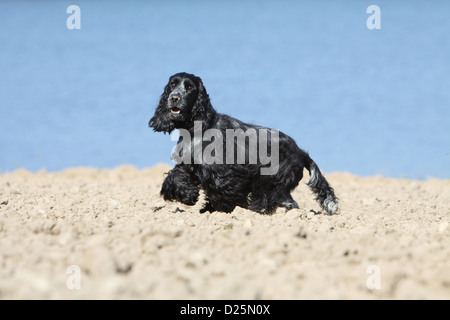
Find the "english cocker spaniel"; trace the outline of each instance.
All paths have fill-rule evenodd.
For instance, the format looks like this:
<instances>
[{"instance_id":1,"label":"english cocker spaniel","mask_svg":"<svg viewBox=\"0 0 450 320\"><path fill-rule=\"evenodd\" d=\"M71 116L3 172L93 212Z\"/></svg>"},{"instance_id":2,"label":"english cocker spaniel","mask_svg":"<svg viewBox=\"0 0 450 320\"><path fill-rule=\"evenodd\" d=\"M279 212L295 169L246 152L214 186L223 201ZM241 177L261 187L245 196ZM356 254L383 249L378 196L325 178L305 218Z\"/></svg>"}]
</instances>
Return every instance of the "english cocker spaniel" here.
<instances>
[{"instance_id":1,"label":"english cocker spaniel","mask_svg":"<svg viewBox=\"0 0 450 320\"><path fill-rule=\"evenodd\" d=\"M338 212L338 201L332 188L308 153L299 148L293 139L285 134L276 130L244 123L227 115L218 113L213 107L201 79L193 74L178 73L170 77L162 95L154 115L149 122L149 127L158 132L170 133L175 129L179 130L180 136L171 158L176 162L175 167L169 171L162 185L161 194L165 200L178 201L187 205L194 205L198 200L201 189L205 192L206 202L201 212L216 211L231 212L237 205L261 213L272 214L279 206L287 209L298 208L297 202L292 198L291 193L303 176L303 169L306 168L310 174L308 185L316 196L318 203L330 215Z\"/></svg>"}]
</instances>

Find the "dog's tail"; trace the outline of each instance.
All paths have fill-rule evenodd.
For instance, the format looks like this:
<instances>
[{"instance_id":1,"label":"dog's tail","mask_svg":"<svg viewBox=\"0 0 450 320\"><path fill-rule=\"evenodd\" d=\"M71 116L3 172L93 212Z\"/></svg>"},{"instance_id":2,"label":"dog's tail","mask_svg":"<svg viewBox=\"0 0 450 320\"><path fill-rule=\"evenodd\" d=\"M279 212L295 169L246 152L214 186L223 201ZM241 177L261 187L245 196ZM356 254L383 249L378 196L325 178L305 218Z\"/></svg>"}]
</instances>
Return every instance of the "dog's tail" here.
<instances>
[{"instance_id":1,"label":"dog's tail","mask_svg":"<svg viewBox=\"0 0 450 320\"><path fill-rule=\"evenodd\" d=\"M316 163L312 159L308 157L310 161L306 164L306 168L310 174L310 179L307 184L311 189L316 196L315 200L317 200L322 208L329 214L336 214L338 210L338 201L333 189L322 174Z\"/></svg>"}]
</instances>

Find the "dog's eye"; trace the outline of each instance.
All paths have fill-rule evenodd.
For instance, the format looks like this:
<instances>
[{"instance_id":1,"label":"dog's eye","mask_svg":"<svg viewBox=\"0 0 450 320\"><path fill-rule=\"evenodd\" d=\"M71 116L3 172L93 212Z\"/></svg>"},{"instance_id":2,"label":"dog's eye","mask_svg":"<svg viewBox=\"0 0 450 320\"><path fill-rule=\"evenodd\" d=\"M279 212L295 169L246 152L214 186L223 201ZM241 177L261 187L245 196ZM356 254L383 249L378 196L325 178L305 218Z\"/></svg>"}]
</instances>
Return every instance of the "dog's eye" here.
<instances>
[{"instance_id":1,"label":"dog's eye","mask_svg":"<svg viewBox=\"0 0 450 320\"><path fill-rule=\"evenodd\" d=\"M194 86L190 84L186 84L186 90L189 91L193 90L194 88Z\"/></svg>"},{"instance_id":2,"label":"dog's eye","mask_svg":"<svg viewBox=\"0 0 450 320\"><path fill-rule=\"evenodd\" d=\"M170 84L171 89L174 89L176 86L177 85L175 81L172 81Z\"/></svg>"}]
</instances>

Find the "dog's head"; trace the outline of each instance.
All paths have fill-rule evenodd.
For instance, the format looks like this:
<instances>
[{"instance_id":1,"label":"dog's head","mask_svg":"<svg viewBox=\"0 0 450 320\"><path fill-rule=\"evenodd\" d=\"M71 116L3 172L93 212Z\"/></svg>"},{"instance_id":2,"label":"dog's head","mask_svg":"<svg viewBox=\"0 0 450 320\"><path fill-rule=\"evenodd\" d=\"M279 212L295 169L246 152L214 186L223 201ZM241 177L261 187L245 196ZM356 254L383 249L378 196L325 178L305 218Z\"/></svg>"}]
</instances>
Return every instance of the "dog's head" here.
<instances>
[{"instance_id":1,"label":"dog's head","mask_svg":"<svg viewBox=\"0 0 450 320\"><path fill-rule=\"evenodd\" d=\"M170 132L177 128L184 128L188 129L194 120L201 120L207 108L210 108L209 98L200 78L192 74L184 73L178 73L171 76L160 99L158 107L156 108L154 116L150 119L149 124L155 131Z\"/></svg>"}]
</instances>

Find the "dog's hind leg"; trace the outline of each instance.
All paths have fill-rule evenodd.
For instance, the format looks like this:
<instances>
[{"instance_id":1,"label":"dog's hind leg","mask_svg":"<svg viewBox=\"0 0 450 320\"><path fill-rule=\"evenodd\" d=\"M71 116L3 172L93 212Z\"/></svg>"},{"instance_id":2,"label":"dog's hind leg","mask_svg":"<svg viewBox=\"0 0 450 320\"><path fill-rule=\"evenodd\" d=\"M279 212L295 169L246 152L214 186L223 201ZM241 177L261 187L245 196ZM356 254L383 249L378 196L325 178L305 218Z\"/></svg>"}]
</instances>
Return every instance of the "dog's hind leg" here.
<instances>
[{"instance_id":1,"label":"dog's hind leg","mask_svg":"<svg viewBox=\"0 0 450 320\"><path fill-rule=\"evenodd\" d=\"M248 204L248 209L259 213L267 213L267 197L268 196L263 193L259 193L253 192L250 195L249 206Z\"/></svg>"},{"instance_id":2,"label":"dog's hind leg","mask_svg":"<svg viewBox=\"0 0 450 320\"><path fill-rule=\"evenodd\" d=\"M253 181L252 189L250 197L249 209L260 213L271 214L279 207L283 207L289 210L300 207L292 197L290 193L297 186L303 175L301 165L299 164L292 168L293 164L287 162L280 164L280 168L284 168L284 170L279 170L274 176L261 176Z\"/></svg>"},{"instance_id":3,"label":"dog's hind leg","mask_svg":"<svg viewBox=\"0 0 450 320\"><path fill-rule=\"evenodd\" d=\"M236 206L247 208L247 201L245 197L241 197L229 198L224 197L222 193L218 192L211 192L211 190L205 190L207 197L207 201L204 206L200 211L201 213L206 212L210 212L219 211L229 213L234 210Z\"/></svg>"},{"instance_id":4,"label":"dog's hind leg","mask_svg":"<svg viewBox=\"0 0 450 320\"><path fill-rule=\"evenodd\" d=\"M289 194L284 201L280 202L280 206L284 207L288 210L294 209L298 209L299 208L298 203L294 200L290 194Z\"/></svg>"},{"instance_id":5,"label":"dog's hind leg","mask_svg":"<svg viewBox=\"0 0 450 320\"><path fill-rule=\"evenodd\" d=\"M253 192L250 196L250 200L249 204L248 209L261 213L267 214L271 214L275 212L278 207L285 207L287 211L295 208L299 208L298 204L292 197L288 191L272 191L270 192L261 193Z\"/></svg>"},{"instance_id":6,"label":"dog's hind leg","mask_svg":"<svg viewBox=\"0 0 450 320\"><path fill-rule=\"evenodd\" d=\"M236 206L247 208L248 206L248 188L246 180L231 179L229 180L220 178L216 176L216 183L214 184L205 185L203 189L205 193L207 202L201 212L209 211L210 212L217 211L226 212L228 213L233 211Z\"/></svg>"}]
</instances>

